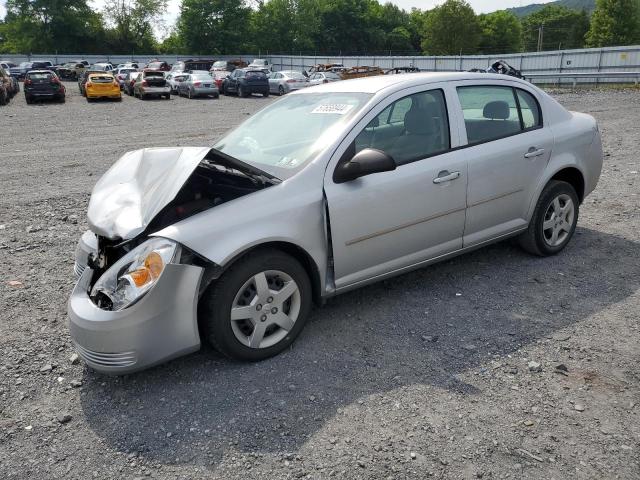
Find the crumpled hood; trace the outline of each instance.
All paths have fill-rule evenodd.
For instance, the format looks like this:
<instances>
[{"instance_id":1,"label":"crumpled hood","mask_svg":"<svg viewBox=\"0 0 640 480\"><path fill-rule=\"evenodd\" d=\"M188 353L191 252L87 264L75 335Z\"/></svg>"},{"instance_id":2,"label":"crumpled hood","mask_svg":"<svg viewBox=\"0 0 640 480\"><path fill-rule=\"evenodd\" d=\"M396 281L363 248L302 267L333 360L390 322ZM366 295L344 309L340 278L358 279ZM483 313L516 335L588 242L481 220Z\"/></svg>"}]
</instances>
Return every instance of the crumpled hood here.
<instances>
[{"instance_id":1,"label":"crumpled hood","mask_svg":"<svg viewBox=\"0 0 640 480\"><path fill-rule=\"evenodd\" d=\"M145 230L149 223L167 204L173 200L189 177L210 150L208 147L176 147L174 148L151 148L138 150L126 153L102 176L93 189L88 209L88 221L90 228L94 233L112 239L120 238L124 240L133 238Z\"/></svg>"}]
</instances>

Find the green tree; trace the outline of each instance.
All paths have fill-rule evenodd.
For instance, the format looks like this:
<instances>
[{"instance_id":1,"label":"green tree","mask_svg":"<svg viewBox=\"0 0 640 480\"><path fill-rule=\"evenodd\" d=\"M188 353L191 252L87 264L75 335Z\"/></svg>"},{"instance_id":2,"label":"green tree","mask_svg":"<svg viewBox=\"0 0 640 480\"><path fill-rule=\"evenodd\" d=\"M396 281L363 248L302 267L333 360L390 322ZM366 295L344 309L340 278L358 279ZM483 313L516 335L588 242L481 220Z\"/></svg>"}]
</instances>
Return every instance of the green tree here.
<instances>
[{"instance_id":1,"label":"green tree","mask_svg":"<svg viewBox=\"0 0 640 480\"><path fill-rule=\"evenodd\" d=\"M251 47L249 32L251 21L251 8L242 0L183 0L177 25L177 32L187 52L207 55L241 53Z\"/></svg>"},{"instance_id":2,"label":"green tree","mask_svg":"<svg viewBox=\"0 0 640 480\"><path fill-rule=\"evenodd\" d=\"M587 46L594 47L628 45L640 42L640 0L597 0L595 12L592 15L590 28L586 36Z\"/></svg>"},{"instance_id":3,"label":"green tree","mask_svg":"<svg viewBox=\"0 0 640 480\"><path fill-rule=\"evenodd\" d=\"M461 53L476 53L480 40L480 27L477 17L470 5L463 0L448 0L441 5L427 12L424 24L422 47L425 53L432 55L457 55Z\"/></svg>"},{"instance_id":4,"label":"green tree","mask_svg":"<svg viewBox=\"0 0 640 480\"><path fill-rule=\"evenodd\" d=\"M270 0L259 5L253 16L253 36L258 50L274 53L287 53L313 50L314 45L310 33L309 28L302 19L306 13L305 9L311 6L307 3L296 0Z\"/></svg>"},{"instance_id":5,"label":"green tree","mask_svg":"<svg viewBox=\"0 0 640 480\"><path fill-rule=\"evenodd\" d=\"M502 10L487 14L478 15L478 19L482 34L479 47L479 51L486 54L499 53L509 53L521 51L522 45L522 27L518 18L512 13L506 10Z\"/></svg>"},{"instance_id":6,"label":"green tree","mask_svg":"<svg viewBox=\"0 0 640 480\"><path fill-rule=\"evenodd\" d=\"M167 0L107 0L103 14L111 27L107 32L108 40L113 50L121 53L134 51L147 53L156 51L157 47L153 27L161 22L161 16L165 9Z\"/></svg>"},{"instance_id":7,"label":"green tree","mask_svg":"<svg viewBox=\"0 0 640 480\"><path fill-rule=\"evenodd\" d=\"M584 44L584 37L588 28L588 22L585 24L586 13L551 4L525 17L522 21L522 32L523 44L525 51L535 51L538 45L539 31L542 30L542 50L550 50L574 48L582 48Z\"/></svg>"}]
</instances>

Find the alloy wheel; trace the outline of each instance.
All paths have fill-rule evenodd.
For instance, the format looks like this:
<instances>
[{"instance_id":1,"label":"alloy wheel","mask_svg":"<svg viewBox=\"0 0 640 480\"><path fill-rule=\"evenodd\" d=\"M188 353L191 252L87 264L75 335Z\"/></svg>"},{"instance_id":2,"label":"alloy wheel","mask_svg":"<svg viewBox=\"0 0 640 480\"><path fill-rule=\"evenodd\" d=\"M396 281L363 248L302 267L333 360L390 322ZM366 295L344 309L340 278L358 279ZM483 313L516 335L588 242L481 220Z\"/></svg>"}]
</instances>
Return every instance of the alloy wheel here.
<instances>
[{"instance_id":1,"label":"alloy wheel","mask_svg":"<svg viewBox=\"0 0 640 480\"><path fill-rule=\"evenodd\" d=\"M575 212L575 207L573 201L569 195L565 194L561 194L556 197L549 205L545 214L543 224L543 236L545 241L549 246L554 247L561 245L567 238L570 234L573 225Z\"/></svg>"},{"instance_id":2,"label":"alloy wheel","mask_svg":"<svg viewBox=\"0 0 640 480\"><path fill-rule=\"evenodd\" d=\"M244 345L251 348L262 349L271 347L284 339L293 328L300 312L301 306L301 294L298 286L291 276L281 271L270 270L258 273L244 283L235 296L230 313L230 319L233 332L237 340Z\"/></svg>"}]
</instances>

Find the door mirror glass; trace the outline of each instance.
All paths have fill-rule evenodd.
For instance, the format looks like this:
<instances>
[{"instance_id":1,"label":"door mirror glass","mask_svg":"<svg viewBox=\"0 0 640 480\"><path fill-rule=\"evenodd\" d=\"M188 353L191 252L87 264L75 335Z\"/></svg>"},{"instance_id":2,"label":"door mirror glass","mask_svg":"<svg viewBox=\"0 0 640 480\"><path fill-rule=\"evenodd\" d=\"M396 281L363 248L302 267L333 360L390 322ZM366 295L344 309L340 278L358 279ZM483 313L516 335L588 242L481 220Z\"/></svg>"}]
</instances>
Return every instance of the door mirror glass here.
<instances>
[{"instance_id":1,"label":"door mirror glass","mask_svg":"<svg viewBox=\"0 0 640 480\"><path fill-rule=\"evenodd\" d=\"M393 158L382 150L367 148L355 154L352 159L338 166L334 174L334 181L337 183L342 183L354 180L360 177L381 172L391 171L396 169L396 164Z\"/></svg>"}]
</instances>

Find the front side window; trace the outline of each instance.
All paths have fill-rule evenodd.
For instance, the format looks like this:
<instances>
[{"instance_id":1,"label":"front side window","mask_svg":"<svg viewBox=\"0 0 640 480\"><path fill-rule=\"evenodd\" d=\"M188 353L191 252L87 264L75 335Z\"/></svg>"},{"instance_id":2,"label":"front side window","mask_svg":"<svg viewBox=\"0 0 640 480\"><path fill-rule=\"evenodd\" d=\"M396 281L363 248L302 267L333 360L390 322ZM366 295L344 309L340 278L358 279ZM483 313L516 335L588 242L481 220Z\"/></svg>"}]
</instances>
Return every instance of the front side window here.
<instances>
[{"instance_id":1,"label":"front side window","mask_svg":"<svg viewBox=\"0 0 640 480\"><path fill-rule=\"evenodd\" d=\"M397 165L401 165L425 158L445 151L450 148L450 137L447 110L443 92L438 89L414 94L395 101L374 118L355 139L355 153L365 148L372 148L384 151L394 159Z\"/></svg>"},{"instance_id":2,"label":"front side window","mask_svg":"<svg viewBox=\"0 0 640 480\"><path fill-rule=\"evenodd\" d=\"M506 86L465 86L457 88L458 96L462 107L468 143L473 144L495 140L519 133L526 129L535 128L541 125L541 117L538 104L531 94L522 90Z\"/></svg>"}]
</instances>

